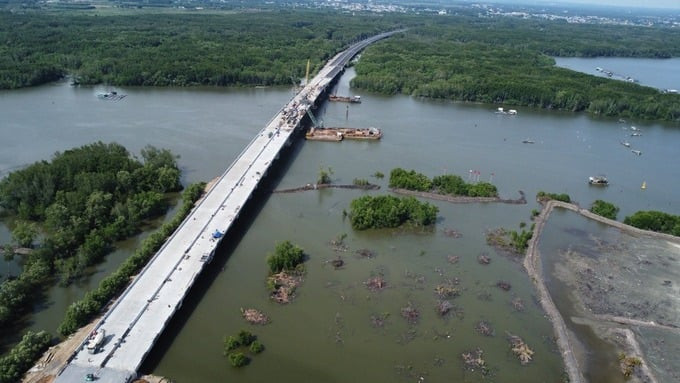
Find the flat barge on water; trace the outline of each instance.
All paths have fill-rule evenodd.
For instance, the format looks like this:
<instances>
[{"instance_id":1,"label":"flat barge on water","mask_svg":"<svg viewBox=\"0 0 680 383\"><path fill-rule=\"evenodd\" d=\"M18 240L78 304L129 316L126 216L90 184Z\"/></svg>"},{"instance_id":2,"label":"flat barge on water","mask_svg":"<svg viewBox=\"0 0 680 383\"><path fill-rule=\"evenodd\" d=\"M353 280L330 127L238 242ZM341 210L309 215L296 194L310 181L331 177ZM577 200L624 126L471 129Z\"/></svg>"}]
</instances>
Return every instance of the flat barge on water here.
<instances>
[{"instance_id":1,"label":"flat barge on water","mask_svg":"<svg viewBox=\"0 0 680 383\"><path fill-rule=\"evenodd\" d=\"M343 96L329 95L329 100L332 101L340 102L357 103L361 103L361 97L357 95L352 97Z\"/></svg>"},{"instance_id":2,"label":"flat barge on water","mask_svg":"<svg viewBox=\"0 0 680 383\"><path fill-rule=\"evenodd\" d=\"M305 138L308 140L327 141L338 142L344 139L367 140L379 140L382 136L381 130L376 128L370 127L372 128L312 128L306 133Z\"/></svg>"}]
</instances>

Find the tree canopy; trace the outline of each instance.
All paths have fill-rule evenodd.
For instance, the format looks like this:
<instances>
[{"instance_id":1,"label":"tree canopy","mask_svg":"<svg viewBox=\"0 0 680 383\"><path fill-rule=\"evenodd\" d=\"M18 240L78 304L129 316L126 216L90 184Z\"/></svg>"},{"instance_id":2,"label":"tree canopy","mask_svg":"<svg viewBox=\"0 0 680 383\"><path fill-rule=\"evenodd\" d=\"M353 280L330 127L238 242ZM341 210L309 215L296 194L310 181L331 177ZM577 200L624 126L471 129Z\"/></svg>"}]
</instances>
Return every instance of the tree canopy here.
<instances>
[{"instance_id":1,"label":"tree canopy","mask_svg":"<svg viewBox=\"0 0 680 383\"><path fill-rule=\"evenodd\" d=\"M619 211L619 208L613 204L602 200L595 200L591 206L590 211L594 213L609 219L615 220L617 215Z\"/></svg>"},{"instance_id":2,"label":"tree canopy","mask_svg":"<svg viewBox=\"0 0 680 383\"><path fill-rule=\"evenodd\" d=\"M54 81L68 74L78 84L96 84L165 86L210 85L288 85L304 76L307 58L311 60L312 70L318 70L324 62L352 41L394 28L398 23L376 15L358 17L309 11L290 11L278 9L258 12L195 14L143 11L127 14L108 13L96 16L76 12L19 14L0 11L0 89L26 87Z\"/></svg>"},{"instance_id":3,"label":"tree canopy","mask_svg":"<svg viewBox=\"0 0 680 383\"><path fill-rule=\"evenodd\" d=\"M680 236L680 216L658 211L639 211L630 216L625 216L624 223L641 229L648 230L670 234L676 236Z\"/></svg>"},{"instance_id":4,"label":"tree canopy","mask_svg":"<svg viewBox=\"0 0 680 383\"><path fill-rule=\"evenodd\" d=\"M36 225L31 222L38 222L41 229L41 242L25 261L23 270L17 279L4 281L0 286L0 325L16 317L29 306L25 304L48 282L58 278L64 285L80 277L88 266L100 261L112 248L114 242L136 233L144 220L165 212L168 206L165 193L181 190L180 172L175 161L175 156L167 150L148 146L142 151L143 163L136 159L120 144L99 142L55 154L51 161L39 161L19 171L13 172L0 181L0 207L21 219L13 230L14 240L21 246L32 246L37 233Z\"/></svg>"},{"instance_id":5,"label":"tree canopy","mask_svg":"<svg viewBox=\"0 0 680 383\"><path fill-rule=\"evenodd\" d=\"M274 253L269 255L266 260L272 274L274 274L286 270L293 270L304 261L304 253L303 249L287 240L276 245Z\"/></svg>"},{"instance_id":6,"label":"tree canopy","mask_svg":"<svg viewBox=\"0 0 680 383\"><path fill-rule=\"evenodd\" d=\"M393 228L398 227L407 222L416 226L425 226L435 223L438 211L438 207L426 202L420 202L412 197L404 197L400 198L387 195L373 197L367 195L354 200L350 203L350 211L349 215L352 227L357 230L364 230L372 228Z\"/></svg>"},{"instance_id":7,"label":"tree canopy","mask_svg":"<svg viewBox=\"0 0 680 383\"><path fill-rule=\"evenodd\" d=\"M369 46L356 66L357 77L352 80L352 86L386 94L405 94L424 97L476 102L526 106L573 111L585 111L598 115L674 121L680 120L680 95L663 93L655 89L632 83L589 75L557 67L551 56L588 56L667 57L680 55L678 47L668 47L668 40L680 44L680 31L667 28L651 28L578 24L574 25L547 21L541 22L504 18L485 19L461 17L436 19L402 34Z\"/></svg>"},{"instance_id":8,"label":"tree canopy","mask_svg":"<svg viewBox=\"0 0 680 383\"><path fill-rule=\"evenodd\" d=\"M390 175L389 186L393 188L399 188L416 191L431 192L441 194L457 196L482 197L498 197L498 192L496 186L487 182L466 183L460 176L450 174L440 175L430 179L425 175L414 170L407 171L401 168L396 168L391 171Z\"/></svg>"}]
</instances>

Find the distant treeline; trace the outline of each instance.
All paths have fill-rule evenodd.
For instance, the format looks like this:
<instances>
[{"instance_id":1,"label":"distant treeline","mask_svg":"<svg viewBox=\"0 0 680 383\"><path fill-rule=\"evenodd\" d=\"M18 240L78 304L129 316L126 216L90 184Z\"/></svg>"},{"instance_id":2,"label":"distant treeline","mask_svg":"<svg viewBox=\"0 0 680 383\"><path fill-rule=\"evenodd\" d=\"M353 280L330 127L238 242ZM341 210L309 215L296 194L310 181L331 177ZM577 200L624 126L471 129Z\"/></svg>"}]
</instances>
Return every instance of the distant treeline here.
<instances>
[{"instance_id":1,"label":"distant treeline","mask_svg":"<svg viewBox=\"0 0 680 383\"><path fill-rule=\"evenodd\" d=\"M599 115L658 120L680 120L680 95L661 93L655 89L621 81L602 78L556 67L551 55L568 56L606 56L661 57L680 56L680 30L667 28L651 28L527 21L514 19L440 18L429 25L410 29L407 33L383 41L367 48L356 67L357 77L352 80L353 86L387 94L406 94L425 97L477 102L527 106L574 111L585 111Z\"/></svg>"},{"instance_id":2,"label":"distant treeline","mask_svg":"<svg viewBox=\"0 0 680 383\"><path fill-rule=\"evenodd\" d=\"M630 83L587 75L556 67L551 56L588 57L602 56L667 58L680 56L680 28L585 24L570 24L563 21L525 20L509 17L485 18L468 15L437 17L422 15L382 14L344 14L332 11L291 10L273 8L256 12L194 14L142 11L123 14L95 15L90 11L13 13L0 12L0 90L43 84L70 75L75 83L93 84L164 86L212 85L223 86L256 85L288 85L304 76L307 58L311 60L313 71L318 70L325 61L353 41L384 31L408 26L409 31L369 47L358 65L353 86L388 94L402 93L425 97L589 112L599 115L656 120L680 120L680 94L662 94L654 89Z\"/></svg>"},{"instance_id":3,"label":"distant treeline","mask_svg":"<svg viewBox=\"0 0 680 383\"><path fill-rule=\"evenodd\" d=\"M135 14L99 16L78 12L14 14L0 11L0 90L37 85L56 80L66 75L72 75L75 82L82 84L96 84L166 86L208 85L276 85L291 84L304 76L307 60L311 60L312 70L320 68L323 63L351 42L395 27L399 23L377 16L357 16L312 12L293 12L280 10L247 13L193 14L140 12Z\"/></svg>"}]
</instances>

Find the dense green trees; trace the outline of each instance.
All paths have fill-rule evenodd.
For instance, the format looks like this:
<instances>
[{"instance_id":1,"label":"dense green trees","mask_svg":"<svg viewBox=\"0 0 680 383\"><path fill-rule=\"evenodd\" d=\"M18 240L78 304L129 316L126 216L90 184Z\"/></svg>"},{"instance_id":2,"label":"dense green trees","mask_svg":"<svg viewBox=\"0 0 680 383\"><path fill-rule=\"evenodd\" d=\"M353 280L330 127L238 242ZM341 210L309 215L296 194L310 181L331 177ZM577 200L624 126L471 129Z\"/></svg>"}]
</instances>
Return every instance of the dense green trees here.
<instances>
[{"instance_id":1,"label":"dense green trees","mask_svg":"<svg viewBox=\"0 0 680 383\"><path fill-rule=\"evenodd\" d=\"M373 197L367 195L354 200L350 204L350 212L349 216L351 221L352 227L357 230L363 230L373 228L392 228L397 227L407 222L417 226L423 226L433 224L436 220L438 209L437 207L426 202L420 202L412 197L406 197L400 198L386 195Z\"/></svg>"},{"instance_id":2,"label":"dense green trees","mask_svg":"<svg viewBox=\"0 0 680 383\"><path fill-rule=\"evenodd\" d=\"M401 168L395 168L390 172L389 187L394 188L399 188L417 191L430 191L432 188L432 182L428 177L421 173L419 173L414 170L407 171Z\"/></svg>"},{"instance_id":3,"label":"dense green trees","mask_svg":"<svg viewBox=\"0 0 680 383\"><path fill-rule=\"evenodd\" d=\"M389 185L392 188L399 188L416 191L431 192L456 196L483 197L498 197L497 187L487 182L480 182L468 184L460 176L448 174L436 176L431 180L425 175L414 170L407 171L401 168L396 168L391 171Z\"/></svg>"},{"instance_id":4,"label":"dense green trees","mask_svg":"<svg viewBox=\"0 0 680 383\"><path fill-rule=\"evenodd\" d=\"M613 204L602 200L597 200L593 202L590 211L596 214L609 219L615 220L618 213L619 212L619 208Z\"/></svg>"},{"instance_id":5,"label":"dense green trees","mask_svg":"<svg viewBox=\"0 0 680 383\"><path fill-rule=\"evenodd\" d=\"M0 358L0 383L12 383L19 382L25 371L29 369L37 358L41 356L43 352L47 349L51 341L51 336L45 331L36 332L28 331L23 337L21 341L6 355Z\"/></svg>"},{"instance_id":6,"label":"dense green trees","mask_svg":"<svg viewBox=\"0 0 680 383\"><path fill-rule=\"evenodd\" d=\"M368 47L356 67L357 77L352 80L353 86L387 94L408 94L417 96L477 102L527 106L574 111L585 111L599 115L668 120L680 120L680 95L661 94L658 90L630 83L587 75L556 67L550 55L573 56L611 56L660 57L679 56L680 52L665 41L674 41L680 44L680 31L664 28L650 28L575 24L571 25L557 22L540 22L509 19L483 19L462 17L439 19Z\"/></svg>"},{"instance_id":7,"label":"dense green trees","mask_svg":"<svg viewBox=\"0 0 680 383\"><path fill-rule=\"evenodd\" d=\"M383 31L409 25L407 32L369 47L356 67L358 76L352 81L354 86L388 94L402 93L426 97L583 111L601 115L671 120L680 120L680 95L662 94L653 89L633 84L591 76L556 67L550 56L680 57L680 31L672 28L585 24L570 24L559 21L514 19L507 17L491 18L463 15L435 18L418 15L363 15L359 17L313 11L270 9L262 12L194 15L167 12L161 15L143 11L137 14L92 16L75 13L33 13L29 15L0 12L0 39L6 44L0 48L0 89L37 85L71 74L75 83L94 84L183 86L190 85L282 85L304 76L304 60L310 58L315 69L351 41Z\"/></svg>"},{"instance_id":8,"label":"dense green trees","mask_svg":"<svg viewBox=\"0 0 680 383\"><path fill-rule=\"evenodd\" d=\"M95 316L99 314L109 301L123 291L129 282L131 277L141 270L148 261L164 243L167 238L173 233L191 211L195 203L201 196L205 187L205 183L197 183L189 186L182 192L182 205L171 221L164 223L162 227L145 239L133 255L126 259L116 271L102 280L97 288L89 292L79 301L72 303L67 310L65 317L58 329L59 334L65 337L76 331L77 329L91 321Z\"/></svg>"},{"instance_id":9,"label":"dense green trees","mask_svg":"<svg viewBox=\"0 0 680 383\"><path fill-rule=\"evenodd\" d=\"M304 261L304 253L303 249L296 245L293 245L290 241L286 240L276 245L274 253L269 255L266 260L271 273L274 274L285 270L289 271L293 270Z\"/></svg>"},{"instance_id":10,"label":"dense green trees","mask_svg":"<svg viewBox=\"0 0 680 383\"><path fill-rule=\"evenodd\" d=\"M37 234L37 226L28 220L41 222L41 244L25 259L23 271L17 279L3 282L0 286L0 325L4 325L30 307L27 303L48 282L57 278L63 283L69 283L81 276L87 267L101 260L110 250L114 241L125 238L138 231L143 220L164 212L168 205L163 193L180 190L179 171L174 157L169 151L148 147L142 151L143 163L133 158L122 145L99 142L56 154L50 162L42 161L10 174L0 181L0 208L22 219L14 227L13 238L21 246L31 246Z\"/></svg>"},{"instance_id":11,"label":"dense green trees","mask_svg":"<svg viewBox=\"0 0 680 383\"><path fill-rule=\"evenodd\" d=\"M625 217L624 223L641 229L648 230L670 234L676 236L680 236L680 216L657 211L639 211L630 216Z\"/></svg>"},{"instance_id":12,"label":"dense green trees","mask_svg":"<svg viewBox=\"0 0 680 383\"><path fill-rule=\"evenodd\" d=\"M193 14L167 12L157 13L146 10L125 15L117 14L101 14L96 17L76 12L19 14L0 11L0 89L24 87L53 81L67 74L72 74L74 82L82 84L149 85L160 86L215 85L291 85L291 76L296 80L304 76L306 60L311 59L313 70L320 68L321 64L346 45L357 38L394 28L397 23L382 16L364 16L358 17L320 12L274 10L241 13Z\"/></svg>"}]
</instances>

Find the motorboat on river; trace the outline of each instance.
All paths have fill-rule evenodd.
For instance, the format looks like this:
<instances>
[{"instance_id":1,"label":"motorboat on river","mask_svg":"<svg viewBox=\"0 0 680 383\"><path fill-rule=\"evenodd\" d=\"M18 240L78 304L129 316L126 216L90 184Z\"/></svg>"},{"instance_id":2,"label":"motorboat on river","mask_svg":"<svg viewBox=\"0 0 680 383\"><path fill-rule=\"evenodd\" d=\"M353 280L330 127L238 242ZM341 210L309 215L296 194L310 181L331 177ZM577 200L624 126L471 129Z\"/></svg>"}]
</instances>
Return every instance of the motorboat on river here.
<instances>
[{"instance_id":1,"label":"motorboat on river","mask_svg":"<svg viewBox=\"0 0 680 383\"><path fill-rule=\"evenodd\" d=\"M606 177L604 176L590 176L589 179L589 184L594 185L602 186L606 186L608 185L608 181Z\"/></svg>"}]
</instances>

